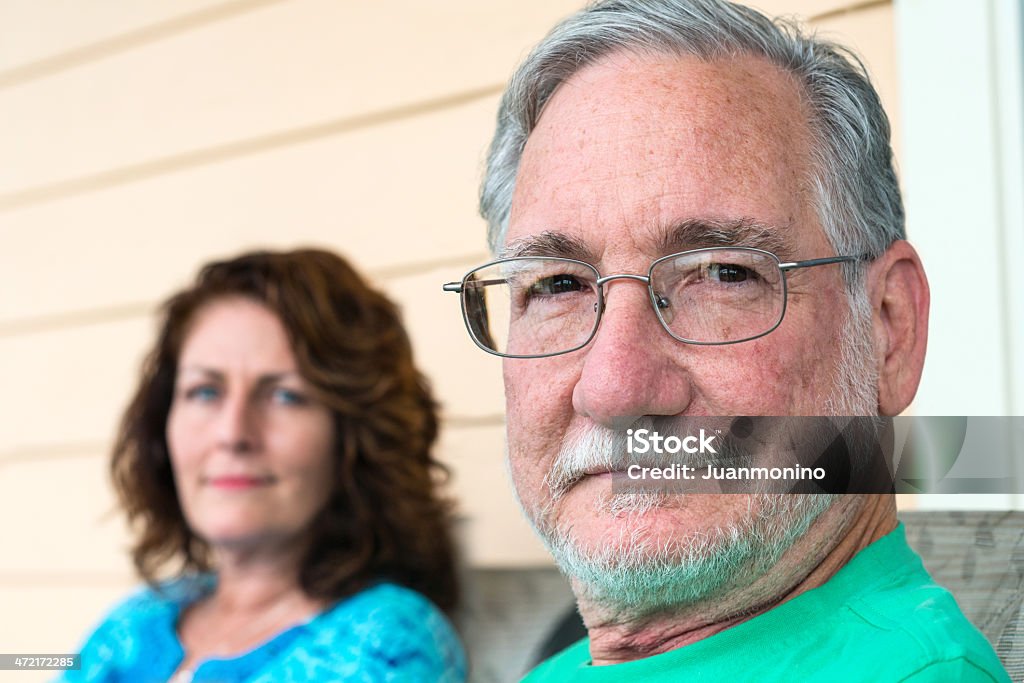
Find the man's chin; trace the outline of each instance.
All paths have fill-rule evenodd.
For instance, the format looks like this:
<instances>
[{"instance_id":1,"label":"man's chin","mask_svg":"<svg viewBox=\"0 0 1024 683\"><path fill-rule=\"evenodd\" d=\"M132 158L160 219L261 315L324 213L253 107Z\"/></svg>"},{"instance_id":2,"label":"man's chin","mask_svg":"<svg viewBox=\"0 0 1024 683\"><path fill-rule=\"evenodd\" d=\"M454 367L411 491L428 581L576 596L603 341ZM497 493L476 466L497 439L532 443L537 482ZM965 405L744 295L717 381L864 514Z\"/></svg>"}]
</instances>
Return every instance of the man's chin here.
<instances>
[{"instance_id":1,"label":"man's chin","mask_svg":"<svg viewBox=\"0 0 1024 683\"><path fill-rule=\"evenodd\" d=\"M664 595L674 596L676 606L695 603L730 589L747 585L766 573L828 505L828 497L772 496L749 494L719 495L625 494L600 496L584 495L586 488L568 492L552 510L545 529L537 525L542 537L563 572L573 579L581 597L615 610L639 616L663 605Z\"/></svg>"}]
</instances>

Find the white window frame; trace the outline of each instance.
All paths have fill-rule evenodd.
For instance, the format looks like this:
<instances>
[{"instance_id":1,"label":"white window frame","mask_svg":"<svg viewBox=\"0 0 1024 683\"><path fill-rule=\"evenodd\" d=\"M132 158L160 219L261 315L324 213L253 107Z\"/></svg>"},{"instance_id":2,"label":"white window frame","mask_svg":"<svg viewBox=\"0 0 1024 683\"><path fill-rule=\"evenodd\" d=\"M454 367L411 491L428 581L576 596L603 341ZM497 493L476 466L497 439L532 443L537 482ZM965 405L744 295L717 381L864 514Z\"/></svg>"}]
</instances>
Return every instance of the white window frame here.
<instances>
[{"instance_id":1,"label":"white window frame","mask_svg":"<svg viewBox=\"0 0 1024 683\"><path fill-rule=\"evenodd\" d=\"M930 334L924 375L911 412L920 415L1024 415L1024 271L1024 151L1024 0L895 0L895 15L902 112L902 179L910 239L922 256L932 291ZM920 496L917 506L933 508L1024 508L1024 494L1000 495ZM1018 480L1017 491L1024 491L1024 465L1007 454L994 454Z\"/></svg>"}]
</instances>

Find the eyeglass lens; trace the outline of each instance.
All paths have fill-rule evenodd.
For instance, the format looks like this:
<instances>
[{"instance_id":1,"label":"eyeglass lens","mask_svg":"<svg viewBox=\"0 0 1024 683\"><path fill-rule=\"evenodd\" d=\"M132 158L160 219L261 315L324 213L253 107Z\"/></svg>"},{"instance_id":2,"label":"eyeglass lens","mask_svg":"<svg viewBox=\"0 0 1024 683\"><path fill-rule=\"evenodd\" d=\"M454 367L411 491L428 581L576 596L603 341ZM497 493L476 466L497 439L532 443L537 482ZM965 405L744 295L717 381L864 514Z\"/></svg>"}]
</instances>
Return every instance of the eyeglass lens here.
<instances>
[{"instance_id":1,"label":"eyeglass lens","mask_svg":"<svg viewBox=\"0 0 1024 683\"><path fill-rule=\"evenodd\" d=\"M551 258L515 258L474 270L463 282L463 304L471 332L478 343L497 353L515 356L542 356L575 350L590 341L599 321L598 271L587 264ZM767 253L741 249L711 249L689 252L657 261L652 269L650 286L655 310L666 329L679 340L703 343L729 343L756 337L772 329L781 319L785 302L783 277L777 261Z\"/></svg>"}]
</instances>

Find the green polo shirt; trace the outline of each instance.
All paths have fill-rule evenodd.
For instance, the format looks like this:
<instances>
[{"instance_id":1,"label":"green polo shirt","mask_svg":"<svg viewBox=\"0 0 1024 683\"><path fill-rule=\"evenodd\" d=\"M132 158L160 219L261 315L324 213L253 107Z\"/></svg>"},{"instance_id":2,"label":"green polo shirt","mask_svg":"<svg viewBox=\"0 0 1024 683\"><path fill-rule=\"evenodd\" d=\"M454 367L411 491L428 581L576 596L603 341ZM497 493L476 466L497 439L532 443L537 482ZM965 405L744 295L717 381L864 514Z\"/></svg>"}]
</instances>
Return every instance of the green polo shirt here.
<instances>
[{"instance_id":1,"label":"green polo shirt","mask_svg":"<svg viewBox=\"0 0 1024 683\"><path fill-rule=\"evenodd\" d=\"M523 679L529 683L604 683L677 681L682 682L834 682L838 681L940 683L965 682L1006 683L1011 682L987 640L964 616L949 592L932 581L918 557L907 544L903 525L861 551L823 586L813 589L756 617L697 642L656 656L616 665L592 666L587 638L539 665Z\"/></svg>"}]
</instances>

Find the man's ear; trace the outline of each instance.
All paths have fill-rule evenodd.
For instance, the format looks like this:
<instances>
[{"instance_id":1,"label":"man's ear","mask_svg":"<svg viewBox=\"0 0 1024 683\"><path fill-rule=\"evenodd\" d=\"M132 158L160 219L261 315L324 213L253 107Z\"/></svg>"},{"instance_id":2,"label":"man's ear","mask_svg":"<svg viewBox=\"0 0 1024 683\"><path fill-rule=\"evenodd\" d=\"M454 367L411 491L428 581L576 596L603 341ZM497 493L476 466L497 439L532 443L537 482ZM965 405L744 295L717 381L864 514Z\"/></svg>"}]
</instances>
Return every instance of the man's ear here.
<instances>
[{"instance_id":1,"label":"man's ear","mask_svg":"<svg viewBox=\"0 0 1024 683\"><path fill-rule=\"evenodd\" d=\"M930 296L928 283L918 254L908 242L900 240L895 242L869 266L867 285L873 316L874 347L878 373L878 407L880 415L897 415L907 407L916 393L923 367L926 349Z\"/></svg>"}]
</instances>

